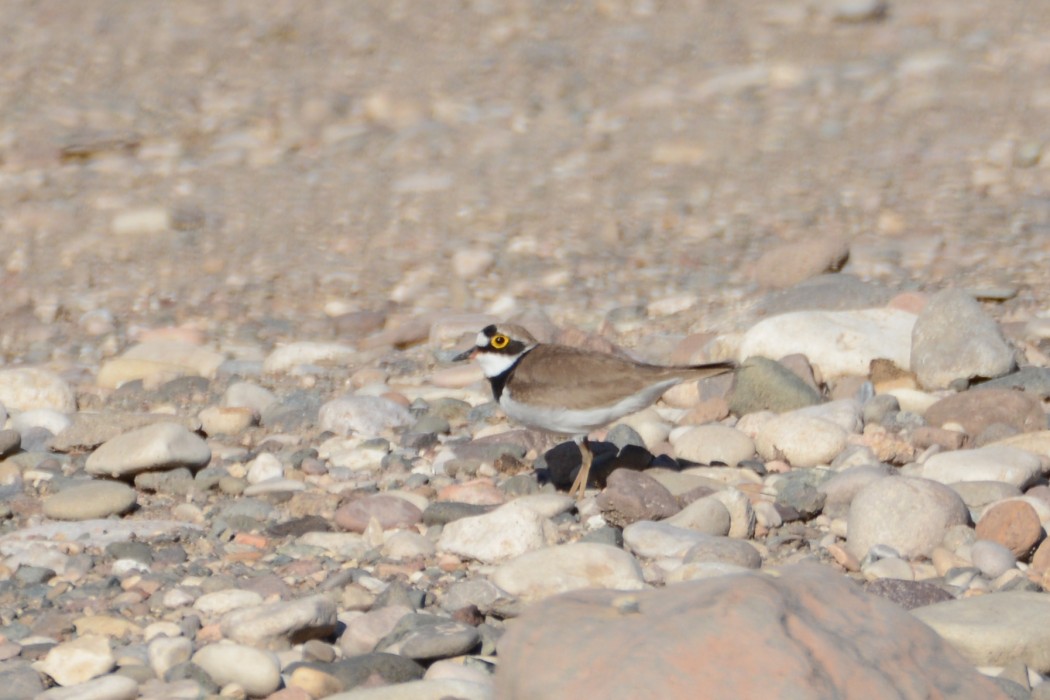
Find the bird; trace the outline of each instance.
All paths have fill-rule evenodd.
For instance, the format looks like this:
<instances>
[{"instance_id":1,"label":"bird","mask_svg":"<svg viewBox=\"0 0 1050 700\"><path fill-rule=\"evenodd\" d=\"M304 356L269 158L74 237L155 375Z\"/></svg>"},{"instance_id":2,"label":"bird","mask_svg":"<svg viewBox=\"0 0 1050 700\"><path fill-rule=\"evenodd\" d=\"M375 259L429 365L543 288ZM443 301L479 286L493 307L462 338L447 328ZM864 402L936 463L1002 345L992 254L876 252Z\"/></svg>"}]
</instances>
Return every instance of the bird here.
<instances>
[{"instance_id":1,"label":"bird","mask_svg":"<svg viewBox=\"0 0 1050 700\"><path fill-rule=\"evenodd\" d=\"M730 361L688 366L662 366L638 362L620 356L565 345L541 343L522 326L511 324L485 326L477 335L474 346L454 357L452 361L476 360L491 386L494 399L510 419L527 427L572 438L582 455L581 468L568 494L583 498L593 457L586 438L590 432L651 405L669 388L683 381L701 379L733 371L737 366Z\"/></svg>"}]
</instances>

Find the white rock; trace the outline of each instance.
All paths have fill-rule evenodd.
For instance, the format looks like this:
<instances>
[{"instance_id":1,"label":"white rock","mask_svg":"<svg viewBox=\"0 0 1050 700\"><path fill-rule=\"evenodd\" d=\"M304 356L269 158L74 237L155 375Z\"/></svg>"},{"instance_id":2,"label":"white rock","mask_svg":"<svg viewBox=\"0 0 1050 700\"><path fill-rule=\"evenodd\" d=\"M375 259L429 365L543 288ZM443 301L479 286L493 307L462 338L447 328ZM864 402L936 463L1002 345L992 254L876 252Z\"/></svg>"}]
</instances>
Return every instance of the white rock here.
<instances>
[{"instance_id":1,"label":"white rock","mask_svg":"<svg viewBox=\"0 0 1050 700\"><path fill-rule=\"evenodd\" d=\"M0 402L8 412L13 411L21 412L44 408L70 414L76 410L75 394L68 383L52 372L38 368L26 367L22 368L0 370Z\"/></svg>"},{"instance_id":2,"label":"white rock","mask_svg":"<svg viewBox=\"0 0 1050 700\"><path fill-rule=\"evenodd\" d=\"M923 477L946 484L969 481L999 481L1012 484L1022 489L1032 484L1043 472L1043 464L1039 456L1027 451L1012 447L991 445L976 449L960 450L939 453L929 457L922 466L921 473Z\"/></svg>"},{"instance_id":3,"label":"white rock","mask_svg":"<svg viewBox=\"0 0 1050 700\"><path fill-rule=\"evenodd\" d=\"M731 525L727 536L740 539L749 539L753 537L757 518L749 498L742 492L734 488L729 488L715 493L708 497L719 501L729 512Z\"/></svg>"},{"instance_id":4,"label":"white rock","mask_svg":"<svg viewBox=\"0 0 1050 700\"><path fill-rule=\"evenodd\" d=\"M213 681L220 686L235 683L242 687L250 696L265 696L277 690L281 683L280 666L276 657L273 653L241 644L224 642L205 645L194 654L191 661L204 670Z\"/></svg>"},{"instance_id":5,"label":"white rock","mask_svg":"<svg viewBox=\"0 0 1050 700\"><path fill-rule=\"evenodd\" d=\"M529 601L536 600L567 591L589 588L605 588L623 590L641 589L644 585L643 572L634 557L618 548L598 543L579 542L541 549L523 554L501 565L492 575L492 582L507 592Z\"/></svg>"},{"instance_id":6,"label":"white rock","mask_svg":"<svg viewBox=\"0 0 1050 700\"><path fill-rule=\"evenodd\" d=\"M948 529L955 525L966 525L969 521L968 510L959 495L945 485L925 479L901 476L878 479L861 489L853 499L849 510L847 548L857 559L863 559L872 547L879 544L887 545L909 559L928 555L943 539Z\"/></svg>"},{"instance_id":7,"label":"white rock","mask_svg":"<svg viewBox=\"0 0 1050 700\"><path fill-rule=\"evenodd\" d=\"M237 588L232 588L201 594L193 603L193 607L204 615L211 616L220 616L237 609L255 606L263 604L264 600L260 594L254 591Z\"/></svg>"},{"instance_id":8,"label":"white rock","mask_svg":"<svg viewBox=\"0 0 1050 700\"><path fill-rule=\"evenodd\" d=\"M616 424L624 424L635 430L648 448L653 448L667 439L673 426L663 419L653 406L618 420Z\"/></svg>"},{"instance_id":9,"label":"white rock","mask_svg":"<svg viewBox=\"0 0 1050 700\"><path fill-rule=\"evenodd\" d=\"M344 559L357 559L362 557L371 547L361 534L353 533L331 532L321 532L316 531L305 533L296 540L301 545L316 547L331 552Z\"/></svg>"},{"instance_id":10,"label":"white rock","mask_svg":"<svg viewBox=\"0 0 1050 700\"><path fill-rule=\"evenodd\" d=\"M755 454L755 443L749 436L734 428L717 424L695 426L682 432L671 432L671 442L677 457L700 464L708 464L719 462L734 468L741 461L752 458Z\"/></svg>"},{"instance_id":11,"label":"white rock","mask_svg":"<svg viewBox=\"0 0 1050 700\"><path fill-rule=\"evenodd\" d=\"M150 667L158 678L163 679L168 671L176 665L190 660L193 652L193 644L191 640L185 637L170 637L162 636L154 639L150 642L147 650Z\"/></svg>"},{"instance_id":12,"label":"white rock","mask_svg":"<svg viewBox=\"0 0 1050 700\"><path fill-rule=\"evenodd\" d=\"M319 457L327 461L334 467L341 467L355 471L373 472L379 470L382 465L382 460L390 451L389 447L374 443L366 445L364 437L332 437L325 441L317 448Z\"/></svg>"},{"instance_id":13,"label":"white rock","mask_svg":"<svg viewBox=\"0 0 1050 700\"><path fill-rule=\"evenodd\" d=\"M1019 661L1040 674L1050 673L1050 595L1029 591L1006 591L989 595L973 596L912 609L912 614L935 630L974 665L1002 667Z\"/></svg>"},{"instance_id":14,"label":"white rock","mask_svg":"<svg viewBox=\"0 0 1050 700\"><path fill-rule=\"evenodd\" d=\"M666 557L681 558L695 545L705 541L709 536L704 533L679 527L666 522L638 521L625 527L623 531L624 546L639 556L649 558L662 558Z\"/></svg>"},{"instance_id":15,"label":"white rock","mask_svg":"<svg viewBox=\"0 0 1050 700\"><path fill-rule=\"evenodd\" d=\"M415 419L409 411L399 404L379 397L358 395L331 400L322 406L319 413L319 428L341 435L355 434L364 437L380 437L384 431L412 425Z\"/></svg>"},{"instance_id":16,"label":"white rock","mask_svg":"<svg viewBox=\"0 0 1050 700\"><path fill-rule=\"evenodd\" d=\"M731 516L725 505L718 498L708 497L698 499L688 505L680 511L663 522L678 527L711 535L720 536L728 535L731 527Z\"/></svg>"},{"instance_id":17,"label":"white rock","mask_svg":"<svg viewBox=\"0 0 1050 700\"><path fill-rule=\"evenodd\" d=\"M61 686L68 686L79 684L107 673L115 667L115 659L110 648L109 640L105 636L93 635L85 635L66 642L61 643L50 649L42 661L33 664L34 669L45 673Z\"/></svg>"},{"instance_id":18,"label":"white rock","mask_svg":"<svg viewBox=\"0 0 1050 700\"><path fill-rule=\"evenodd\" d=\"M33 428L43 428L56 435L72 425L70 418L64 413L49 408L41 408L22 412L12 417L10 427L22 434Z\"/></svg>"},{"instance_id":19,"label":"white rock","mask_svg":"<svg viewBox=\"0 0 1050 700\"><path fill-rule=\"evenodd\" d=\"M886 358L905 370L910 368L912 331L917 317L913 314L896 309L879 308L847 311L802 311L783 314L762 320L746 332L741 342L738 358L742 361L755 355L776 359L800 352L819 368L826 380L844 376L867 376L872 359Z\"/></svg>"},{"instance_id":20,"label":"white rock","mask_svg":"<svg viewBox=\"0 0 1050 700\"><path fill-rule=\"evenodd\" d=\"M229 386L223 395L222 406L230 408L249 408L258 415L265 411L270 406L278 401L277 396L271 391L263 387L247 382L237 382Z\"/></svg>"},{"instance_id":21,"label":"white rock","mask_svg":"<svg viewBox=\"0 0 1050 700\"><path fill-rule=\"evenodd\" d=\"M284 477L284 466L278 457L271 453L264 452L259 455L247 465L246 479L251 484L256 484L273 479L279 479Z\"/></svg>"},{"instance_id":22,"label":"white rock","mask_svg":"<svg viewBox=\"0 0 1050 700\"><path fill-rule=\"evenodd\" d=\"M331 365L349 363L358 352L352 347L344 344L301 341L288 344L273 350L265 360L263 366L264 371L268 373L277 373L289 371L300 365L327 364Z\"/></svg>"},{"instance_id":23,"label":"white rock","mask_svg":"<svg viewBox=\"0 0 1050 700\"><path fill-rule=\"evenodd\" d=\"M782 459L787 461L794 467L810 467L830 463L847 445L847 433L838 425L827 420L802 414L796 411L780 415L766 423L756 440L756 446L759 454L766 460Z\"/></svg>"},{"instance_id":24,"label":"white rock","mask_svg":"<svg viewBox=\"0 0 1050 700\"><path fill-rule=\"evenodd\" d=\"M521 496L514 500L519 504L531 509L546 518L552 518L572 510L576 504L575 499L562 494L550 493L540 493Z\"/></svg>"},{"instance_id":25,"label":"white rock","mask_svg":"<svg viewBox=\"0 0 1050 700\"><path fill-rule=\"evenodd\" d=\"M488 563L500 562L542 547L546 544L544 524L548 520L532 509L512 501L486 514L458 519L445 525L437 543L438 551L450 553L466 558Z\"/></svg>"},{"instance_id":26,"label":"white rock","mask_svg":"<svg viewBox=\"0 0 1050 700\"><path fill-rule=\"evenodd\" d=\"M492 683L481 684L457 679L442 679L412 681L371 688L358 688L326 697L325 700L444 700L449 697L459 700L493 700L495 693Z\"/></svg>"},{"instance_id":27,"label":"white rock","mask_svg":"<svg viewBox=\"0 0 1050 700\"><path fill-rule=\"evenodd\" d=\"M290 645L290 640L307 632L319 633L333 631L337 620L335 604L325 595L314 595L308 597L234 610L223 616L220 625L221 631L227 638L241 643L272 648L285 648Z\"/></svg>"},{"instance_id":28,"label":"white rock","mask_svg":"<svg viewBox=\"0 0 1050 700\"><path fill-rule=\"evenodd\" d=\"M997 542L989 540L978 540L970 547L970 556L971 560L984 576L990 579L995 579L1007 571L1014 568L1016 564L1016 558L1008 548Z\"/></svg>"},{"instance_id":29,"label":"white rock","mask_svg":"<svg viewBox=\"0 0 1050 700\"><path fill-rule=\"evenodd\" d=\"M103 443L86 459L85 470L88 474L118 477L134 475L144 471L186 467L196 469L207 465L211 458L211 450L203 439L177 423L157 423L122 434Z\"/></svg>"},{"instance_id":30,"label":"white rock","mask_svg":"<svg viewBox=\"0 0 1050 700\"><path fill-rule=\"evenodd\" d=\"M821 418L837 425L849 434L856 434L861 432L863 428L862 409L860 402L854 399L841 399L798 409L792 412L798 415Z\"/></svg>"},{"instance_id":31,"label":"white rock","mask_svg":"<svg viewBox=\"0 0 1050 700\"><path fill-rule=\"evenodd\" d=\"M391 533L386 539L380 550L385 557L396 560L412 559L418 557L431 557L436 551L436 546L431 540L417 532L405 530L399 530Z\"/></svg>"},{"instance_id":32,"label":"white rock","mask_svg":"<svg viewBox=\"0 0 1050 700\"><path fill-rule=\"evenodd\" d=\"M33 700L134 700L139 697L139 684L132 678L125 676L113 674L97 678L68 687L56 687L43 692L36 695Z\"/></svg>"}]
</instances>

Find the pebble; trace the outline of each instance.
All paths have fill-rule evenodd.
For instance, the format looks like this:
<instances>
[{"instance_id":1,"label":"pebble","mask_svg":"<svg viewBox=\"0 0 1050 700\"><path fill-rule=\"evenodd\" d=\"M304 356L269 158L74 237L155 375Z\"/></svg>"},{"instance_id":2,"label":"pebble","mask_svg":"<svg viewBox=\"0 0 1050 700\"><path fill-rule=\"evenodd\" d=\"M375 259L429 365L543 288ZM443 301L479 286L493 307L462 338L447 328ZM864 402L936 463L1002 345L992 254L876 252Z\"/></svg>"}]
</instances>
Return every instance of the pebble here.
<instances>
[{"instance_id":1,"label":"pebble","mask_svg":"<svg viewBox=\"0 0 1050 700\"><path fill-rule=\"evenodd\" d=\"M230 385L223 394L222 406L226 408L243 408L251 410L254 414L259 415L278 402L278 397L270 390L249 382L235 382Z\"/></svg>"},{"instance_id":2,"label":"pebble","mask_svg":"<svg viewBox=\"0 0 1050 700\"><path fill-rule=\"evenodd\" d=\"M356 689L330 696L324 700L444 700L449 697L459 700L493 700L494 696L491 684L482 684L456 679L427 680L411 681L381 687Z\"/></svg>"},{"instance_id":3,"label":"pebble","mask_svg":"<svg viewBox=\"0 0 1050 700\"><path fill-rule=\"evenodd\" d=\"M305 666L298 666L287 677L287 690L299 689L307 696L301 700L311 700L315 698L324 698L337 694L345 688L342 683L334 676L323 671ZM276 700L272 694L270 700Z\"/></svg>"},{"instance_id":4,"label":"pebble","mask_svg":"<svg viewBox=\"0 0 1050 700\"><path fill-rule=\"evenodd\" d=\"M669 525L713 536L721 536L728 535L732 524L730 511L719 499L708 497L695 500L664 521Z\"/></svg>"},{"instance_id":5,"label":"pebble","mask_svg":"<svg viewBox=\"0 0 1050 700\"><path fill-rule=\"evenodd\" d=\"M993 378L1007 374L1015 368L1014 353L995 322L986 314L981 305L965 292L957 289L946 289L932 296L916 320L912 338L910 364L922 386L927 389L944 389L958 380L969 380L976 377Z\"/></svg>"},{"instance_id":6,"label":"pebble","mask_svg":"<svg viewBox=\"0 0 1050 700\"><path fill-rule=\"evenodd\" d=\"M698 531L676 526L666 522L639 521L623 528L624 545L637 556L653 559L658 558L682 558L696 544L706 541L711 535Z\"/></svg>"},{"instance_id":7,"label":"pebble","mask_svg":"<svg viewBox=\"0 0 1050 700\"><path fill-rule=\"evenodd\" d=\"M999 542L986 539L979 539L972 545L970 554L974 565L979 569L982 575L990 579L995 579L1015 567L1017 562L1016 556L1005 546Z\"/></svg>"},{"instance_id":8,"label":"pebble","mask_svg":"<svg viewBox=\"0 0 1050 700\"><path fill-rule=\"evenodd\" d=\"M67 382L57 375L45 369L32 367L0 369L0 402L6 409L5 413L12 411L24 412L39 409L48 409L63 413L72 413L76 411L76 398L73 390Z\"/></svg>"},{"instance_id":9,"label":"pebble","mask_svg":"<svg viewBox=\"0 0 1050 700\"><path fill-rule=\"evenodd\" d=\"M321 406L318 419L320 428L341 435L357 435L368 438L381 436L388 430L410 426L416 421L407 409L395 402L379 397L362 395L350 396L330 401Z\"/></svg>"},{"instance_id":10,"label":"pebble","mask_svg":"<svg viewBox=\"0 0 1050 700\"><path fill-rule=\"evenodd\" d=\"M108 440L97 448L88 458L85 464L87 474L120 477L132 476L145 471L186 467L195 470L207 465L211 459L211 450L203 439L176 423L158 423L124 433Z\"/></svg>"},{"instance_id":11,"label":"pebble","mask_svg":"<svg viewBox=\"0 0 1050 700\"><path fill-rule=\"evenodd\" d=\"M169 670L190 660L193 653L193 641L185 637L173 637L161 636L148 643L148 659L150 667L158 678L165 678Z\"/></svg>"},{"instance_id":12,"label":"pebble","mask_svg":"<svg viewBox=\"0 0 1050 700\"><path fill-rule=\"evenodd\" d=\"M266 696L279 688L281 683L280 666L274 654L252 646L224 642L205 645L194 653L191 660L205 672L219 687L237 683L250 696Z\"/></svg>"},{"instance_id":13,"label":"pebble","mask_svg":"<svg viewBox=\"0 0 1050 700\"><path fill-rule=\"evenodd\" d=\"M911 611L919 620L931 627L972 663L978 666L1004 666L1019 660L1029 668L1041 674L1050 673L1050 598L1044 594L1027 591L1005 591L994 594L962 598L938 603Z\"/></svg>"},{"instance_id":14,"label":"pebble","mask_svg":"<svg viewBox=\"0 0 1050 700\"><path fill-rule=\"evenodd\" d=\"M43 513L48 517L58 520L73 520L78 521L102 518L125 513L137 504L137 495L134 489L120 482L102 481L90 481L73 485L43 500Z\"/></svg>"},{"instance_id":15,"label":"pebble","mask_svg":"<svg viewBox=\"0 0 1050 700\"><path fill-rule=\"evenodd\" d=\"M719 463L734 467L743 461L752 458L755 453L754 441L739 430L723 425L704 425L684 429L680 432L672 432L670 439L678 458L699 464L708 464Z\"/></svg>"},{"instance_id":16,"label":"pebble","mask_svg":"<svg viewBox=\"0 0 1050 700\"><path fill-rule=\"evenodd\" d=\"M874 481L860 490L853 499L849 510L847 548L849 552L862 560L875 545L888 545L908 559L927 555L942 541L947 530L954 525L966 525L969 521L969 513L960 497L948 487L930 480L911 477L886 477Z\"/></svg>"},{"instance_id":17,"label":"pebble","mask_svg":"<svg viewBox=\"0 0 1050 700\"><path fill-rule=\"evenodd\" d=\"M183 376L194 376L213 378L225 358L219 353L187 342L159 339L140 343L131 347L119 357L104 362L99 370L96 380L100 387L114 389L136 380L142 380L147 389L156 387L165 382Z\"/></svg>"},{"instance_id":18,"label":"pebble","mask_svg":"<svg viewBox=\"0 0 1050 700\"><path fill-rule=\"evenodd\" d=\"M621 549L607 545L589 542L577 542L527 552L502 564L493 572L491 579L494 584L508 593L526 601L533 601L569 591L590 588L606 588L620 590L635 590L645 586L642 570L635 558Z\"/></svg>"},{"instance_id":19,"label":"pebble","mask_svg":"<svg viewBox=\"0 0 1050 700\"><path fill-rule=\"evenodd\" d=\"M335 513L334 520L339 527L348 531L362 533L373 519L385 530L410 527L423 521L423 512L417 507L403 498L386 494L374 494L350 502L340 507Z\"/></svg>"},{"instance_id":20,"label":"pebble","mask_svg":"<svg viewBox=\"0 0 1050 700\"><path fill-rule=\"evenodd\" d=\"M766 423L755 442L759 455L765 460L784 459L794 467L810 467L829 464L831 460L846 448L848 434L838 425L822 418L813 417L797 411L777 416Z\"/></svg>"},{"instance_id":21,"label":"pebble","mask_svg":"<svg viewBox=\"0 0 1050 700\"><path fill-rule=\"evenodd\" d=\"M221 628L224 635L231 640L252 646L277 649L287 648L292 638L301 641L310 638L323 638L334 630L336 622L336 607L330 599L321 594L303 598L238 609L224 615L221 621Z\"/></svg>"},{"instance_id":22,"label":"pebble","mask_svg":"<svg viewBox=\"0 0 1050 700\"><path fill-rule=\"evenodd\" d=\"M887 477L893 473L892 468L886 464L863 464L845 469L832 475L829 479L822 481L816 488L826 496L822 511L830 517L841 517L846 515L853 499L859 491L875 480Z\"/></svg>"},{"instance_id":23,"label":"pebble","mask_svg":"<svg viewBox=\"0 0 1050 700\"><path fill-rule=\"evenodd\" d=\"M336 343L328 343L304 341L299 341L286 344L275 349L265 358L263 365L264 372L273 374L290 372L301 366L306 366L322 364L328 365L349 364L354 360L357 352L352 346Z\"/></svg>"},{"instance_id":24,"label":"pebble","mask_svg":"<svg viewBox=\"0 0 1050 700\"><path fill-rule=\"evenodd\" d=\"M672 494L655 479L643 473L625 469L617 469L609 475L605 489L597 498L597 504L606 522L616 527L622 527L641 520L661 520L671 516L679 511L678 503Z\"/></svg>"},{"instance_id":25,"label":"pebble","mask_svg":"<svg viewBox=\"0 0 1050 700\"><path fill-rule=\"evenodd\" d=\"M257 422L257 414L250 408L210 406L202 410L198 415L204 433L209 436L218 435L237 435L242 433Z\"/></svg>"},{"instance_id":26,"label":"pebble","mask_svg":"<svg viewBox=\"0 0 1050 700\"><path fill-rule=\"evenodd\" d=\"M864 281L851 274L840 273L820 275L803 281L788 289L769 295L756 303L756 312L767 317L796 311L864 309L883 306L894 296L892 291L876 284Z\"/></svg>"},{"instance_id":27,"label":"pebble","mask_svg":"<svg viewBox=\"0 0 1050 700\"><path fill-rule=\"evenodd\" d=\"M968 481L1001 481L1023 489L1035 482L1043 474L1043 467L1039 456L1025 450L1007 446L992 445L981 448L934 454L923 463L921 470L921 477L947 484Z\"/></svg>"},{"instance_id":28,"label":"pebble","mask_svg":"<svg viewBox=\"0 0 1050 700\"><path fill-rule=\"evenodd\" d=\"M795 373L780 363L765 357L754 355L747 358L734 374L735 380L734 386L729 398L729 409L733 414L744 415L761 411L785 412L816 404L822 400L820 394Z\"/></svg>"},{"instance_id":29,"label":"pebble","mask_svg":"<svg viewBox=\"0 0 1050 700\"><path fill-rule=\"evenodd\" d=\"M738 356L742 360L755 356L777 358L796 353L804 355L813 365L818 367L826 380L846 376L867 376L872 359L887 359L903 369L909 369L911 362L911 338L916 316L908 312L887 308L844 311L803 311L783 314L762 320L746 331L741 341Z\"/></svg>"},{"instance_id":30,"label":"pebble","mask_svg":"<svg viewBox=\"0 0 1050 700\"><path fill-rule=\"evenodd\" d=\"M428 661L459 656L470 652L476 648L481 640L478 631L475 627L454 620L428 615L412 613L400 618L390 636L398 638L394 644L388 644L382 641L377 645L377 650L392 653L397 653L408 658L421 661ZM410 626L403 634L398 634L399 629ZM419 620L421 624L413 624L414 620Z\"/></svg>"},{"instance_id":31,"label":"pebble","mask_svg":"<svg viewBox=\"0 0 1050 700\"><path fill-rule=\"evenodd\" d=\"M139 683L133 678L115 674L97 678L67 687L54 688L32 696L34 700L134 700L140 697L139 690Z\"/></svg>"},{"instance_id":32,"label":"pebble","mask_svg":"<svg viewBox=\"0 0 1050 700\"><path fill-rule=\"evenodd\" d=\"M812 277L829 272L837 272L845 263L849 256L849 245L847 239L837 236L826 236L780 244L765 251L755 264L754 273L755 280L762 286L768 288L787 288Z\"/></svg>"},{"instance_id":33,"label":"pebble","mask_svg":"<svg viewBox=\"0 0 1050 700\"><path fill-rule=\"evenodd\" d=\"M726 537L708 536L696 542L686 553L683 558L683 563L717 562L731 564L750 569L760 569L762 561L761 555L755 547L746 541Z\"/></svg>"},{"instance_id":34,"label":"pebble","mask_svg":"<svg viewBox=\"0 0 1050 700\"><path fill-rule=\"evenodd\" d=\"M986 510L976 525L975 531L978 538L995 542L1006 548L1017 559L1026 560L1043 537L1043 530L1039 515L1033 506L1023 500L1007 500L991 506Z\"/></svg>"},{"instance_id":35,"label":"pebble","mask_svg":"<svg viewBox=\"0 0 1050 700\"><path fill-rule=\"evenodd\" d=\"M55 436L70 426L72 422L66 414L53 409L41 408L22 412L12 417L10 421L10 427L25 436L27 432L34 428L43 429Z\"/></svg>"},{"instance_id":36,"label":"pebble","mask_svg":"<svg viewBox=\"0 0 1050 700\"><path fill-rule=\"evenodd\" d=\"M466 559L471 559L486 563L495 563L513 558L546 545L545 526L546 519L534 510L512 501L488 513L458 519L445 525L437 542L437 551L453 554Z\"/></svg>"},{"instance_id":37,"label":"pebble","mask_svg":"<svg viewBox=\"0 0 1050 700\"><path fill-rule=\"evenodd\" d=\"M1042 401L1033 395L1007 389L984 389L977 391L965 391L942 399L928 408L923 416L929 425L938 426L953 424L960 425L967 434L975 438L989 428L998 424L1008 426L1018 432L1044 431L1047 427L1047 417L1042 408Z\"/></svg>"},{"instance_id":38,"label":"pebble","mask_svg":"<svg viewBox=\"0 0 1050 700\"><path fill-rule=\"evenodd\" d=\"M46 674L61 686L71 686L85 682L109 672L116 663L108 639L99 635L83 635L72 640L58 644L49 650L43 660L33 665L36 669Z\"/></svg>"},{"instance_id":39,"label":"pebble","mask_svg":"<svg viewBox=\"0 0 1050 700\"><path fill-rule=\"evenodd\" d=\"M375 649L379 641L391 633L400 619L412 612L412 608L401 605L390 605L374 609L346 621L345 629L339 638L339 647L347 657L368 653Z\"/></svg>"},{"instance_id":40,"label":"pebble","mask_svg":"<svg viewBox=\"0 0 1050 700\"><path fill-rule=\"evenodd\" d=\"M205 593L196 598L192 605L194 609L207 616L220 616L237 609L258 606L263 604L263 598L258 592L236 588L222 590Z\"/></svg>"}]
</instances>

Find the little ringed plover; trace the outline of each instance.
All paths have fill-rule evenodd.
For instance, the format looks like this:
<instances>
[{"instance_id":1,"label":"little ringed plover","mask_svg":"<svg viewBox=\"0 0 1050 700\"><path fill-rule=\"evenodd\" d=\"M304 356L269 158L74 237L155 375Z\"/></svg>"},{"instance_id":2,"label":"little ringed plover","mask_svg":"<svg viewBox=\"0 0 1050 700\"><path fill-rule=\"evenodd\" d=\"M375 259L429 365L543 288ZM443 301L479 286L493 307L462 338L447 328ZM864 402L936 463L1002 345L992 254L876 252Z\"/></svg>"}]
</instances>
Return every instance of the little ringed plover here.
<instances>
[{"instance_id":1,"label":"little ringed plover","mask_svg":"<svg viewBox=\"0 0 1050 700\"><path fill-rule=\"evenodd\" d=\"M652 404L669 388L683 381L700 379L732 371L736 365L730 361L691 366L666 367L637 362L619 356L562 345L539 343L528 331L516 324L488 325L477 336L475 346L455 357L455 361L476 359L490 383L494 397L509 418L528 427L572 437L580 448L583 461L569 494L583 497L593 457L586 440L588 433Z\"/></svg>"}]
</instances>

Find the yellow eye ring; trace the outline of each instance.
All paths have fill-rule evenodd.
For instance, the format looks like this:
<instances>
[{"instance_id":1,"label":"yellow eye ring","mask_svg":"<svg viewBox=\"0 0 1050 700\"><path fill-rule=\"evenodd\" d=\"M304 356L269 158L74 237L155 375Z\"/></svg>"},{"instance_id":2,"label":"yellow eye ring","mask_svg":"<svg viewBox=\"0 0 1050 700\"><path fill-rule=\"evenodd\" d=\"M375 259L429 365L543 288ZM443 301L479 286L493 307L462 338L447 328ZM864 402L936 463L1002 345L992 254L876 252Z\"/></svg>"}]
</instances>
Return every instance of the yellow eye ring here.
<instances>
[{"instance_id":1,"label":"yellow eye ring","mask_svg":"<svg viewBox=\"0 0 1050 700\"><path fill-rule=\"evenodd\" d=\"M504 335L500 334L492 337L490 341L490 345L495 349L499 350L504 348L508 345L510 341L508 337Z\"/></svg>"}]
</instances>

